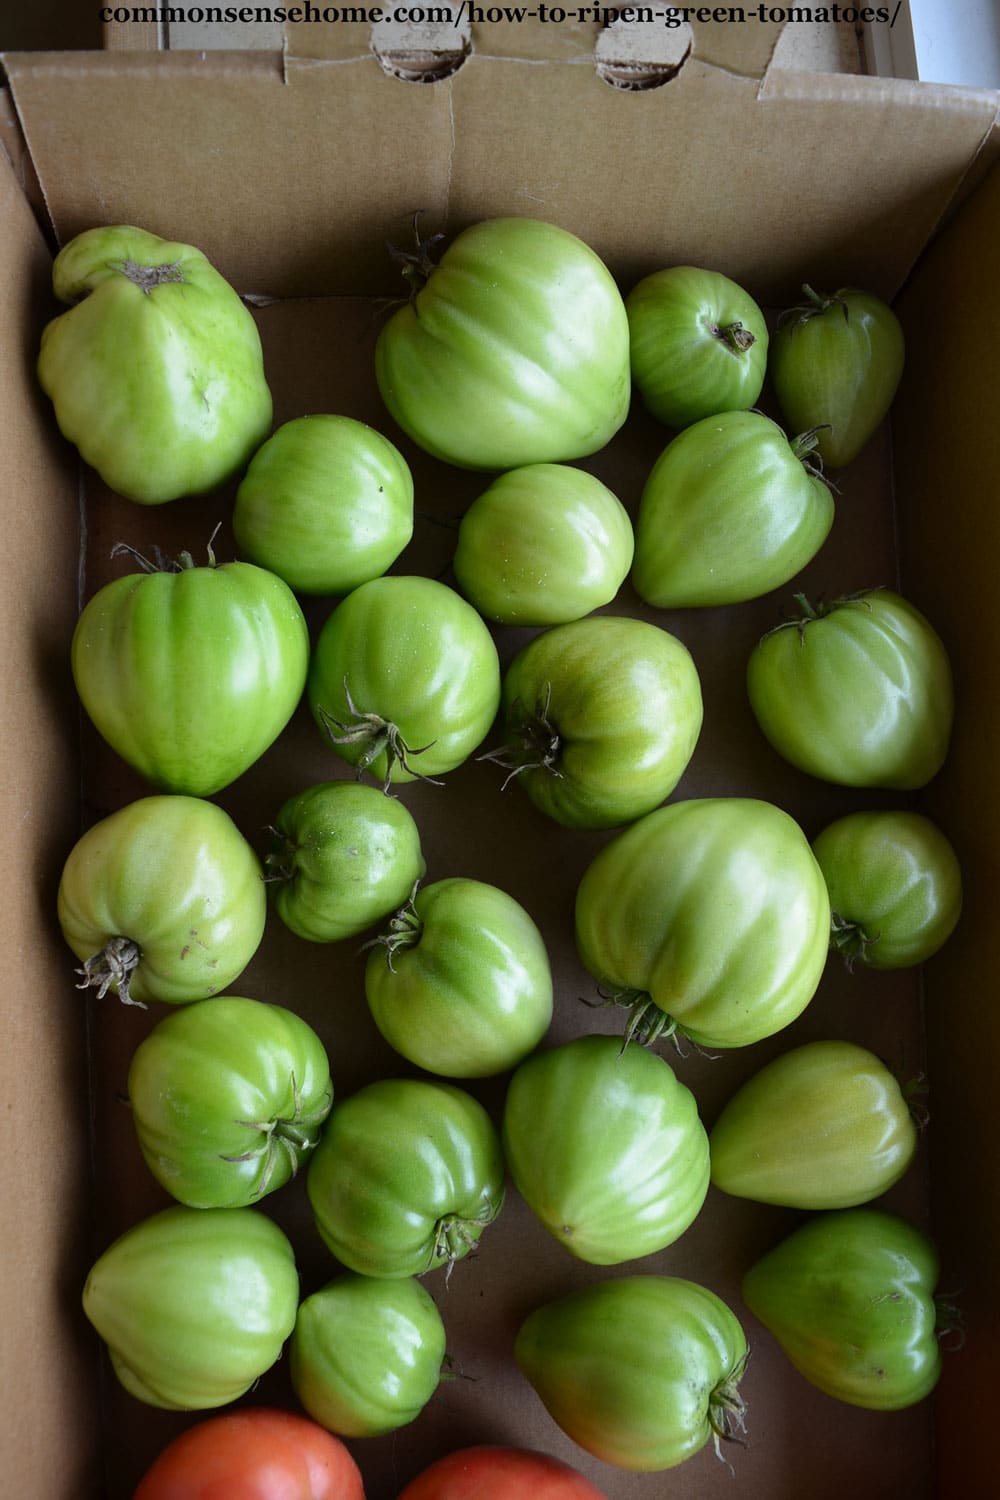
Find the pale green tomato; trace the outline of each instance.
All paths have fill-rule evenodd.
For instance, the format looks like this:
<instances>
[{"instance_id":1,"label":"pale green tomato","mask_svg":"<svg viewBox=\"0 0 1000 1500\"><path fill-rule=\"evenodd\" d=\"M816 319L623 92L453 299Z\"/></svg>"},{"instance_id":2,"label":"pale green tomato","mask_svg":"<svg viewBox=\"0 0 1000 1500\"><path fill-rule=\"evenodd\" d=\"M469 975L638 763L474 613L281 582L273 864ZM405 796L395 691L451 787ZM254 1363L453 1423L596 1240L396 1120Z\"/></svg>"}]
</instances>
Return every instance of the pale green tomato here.
<instances>
[{"instance_id":1,"label":"pale green tomato","mask_svg":"<svg viewBox=\"0 0 1000 1500\"><path fill-rule=\"evenodd\" d=\"M301 1302L288 1352L292 1387L307 1412L326 1429L343 1437L370 1437L390 1433L415 1420L438 1387L446 1349L445 1327L431 1295L413 1278L385 1280L347 1272Z\"/></svg>"},{"instance_id":2,"label":"pale green tomato","mask_svg":"<svg viewBox=\"0 0 1000 1500\"><path fill-rule=\"evenodd\" d=\"M540 627L575 620L612 601L630 571L634 544L631 522L619 499L590 473L560 464L533 464L502 474L474 501L462 518L453 566L460 589L483 616L498 623Z\"/></svg>"},{"instance_id":3,"label":"pale green tomato","mask_svg":"<svg viewBox=\"0 0 1000 1500\"><path fill-rule=\"evenodd\" d=\"M129 226L105 226L85 231L67 244L53 262L53 289L58 300L75 305L51 322L43 332L38 365L39 383L53 402L60 429L113 490L141 504L156 504L213 490L240 471L268 433L272 416L271 396L264 375L261 346L254 319L235 291L198 250Z\"/></svg>"},{"instance_id":4,"label":"pale green tomato","mask_svg":"<svg viewBox=\"0 0 1000 1500\"><path fill-rule=\"evenodd\" d=\"M245 557L277 574L296 591L308 594L344 595L365 581L383 575L410 541L413 528L413 483L408 464L395 446L373 428L346 416L313 414L286 423L257 451L238 489L233 514L233 534Z\"/></svg>"}]
</instances>

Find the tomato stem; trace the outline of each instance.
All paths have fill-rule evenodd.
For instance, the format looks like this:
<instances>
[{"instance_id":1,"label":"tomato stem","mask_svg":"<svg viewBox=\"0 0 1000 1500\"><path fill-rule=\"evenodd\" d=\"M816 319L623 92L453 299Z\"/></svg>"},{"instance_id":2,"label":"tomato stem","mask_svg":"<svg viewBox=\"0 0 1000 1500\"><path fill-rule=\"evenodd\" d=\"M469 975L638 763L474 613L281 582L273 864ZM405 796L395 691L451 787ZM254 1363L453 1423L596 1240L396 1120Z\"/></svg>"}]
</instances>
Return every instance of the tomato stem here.
<instances>
[{"instance_id":1,"label":"tomato stem","mask_svg":"<svg viewBox=\"0 0 1000 1500\"><path fill-rule=\"evenodd\" d=\"M156 265L143 265L130 260L111 262L112 268L116 270L148 296L159 286L167 284L186 284L180 261Z\"/></svg>"},{"instance_id":2,"label":"tomato stem","mask_svg":"<svg viewBox=\"0 0 1000 1500\"><path fill-rule=\"evenodd\" d=\"M725 344L736 354L746 353L756 342L756 337L741 321L737 320L728 324L722 325L713 323L709 325L709 330L712 336Z\"/></svg>"},{"instance_id":3,"label":"tomato stem","mask_svg":"<svg viewBox=\"0 0 1000 1500\"><path fill-rule=\"evenodd\" d=\"M533 711L527 711L519 698L512 703L507 715L506 731L507 739L504 745L477 757L481 761L490 761L510 771L501 786L503 791L515 777L526 771L537 770L561 779L562 774L558 764L562 748L562 741L558 729L549 718L551 683L547 683L544 698L535 703Z\"/></svg>"},{"instance_id":4,"label":"tomato stem","mask_svg":"<svg viewBox=\"0 0 1000 1500\"><path fill-rule=\"evenodd\" d=\"M393 767L398 764L411 777L433 785L443 785L441 781L419 772L410 764L409 757L421 754L430 749L434 741L418 748L409 746L396 725L375 712L359 710L355 704L345 677L343 686L350 717L340 720L321 705L316 709L324 731L332 745L358 746L363 747L357 763L357 779L361 780L381 756L385 755L385 772L382 789L387 795L391 786Z\"/></svg>"},{"instance_id":5,"label":"tomato stem","mask_svg":"<svg viewBox=\"0 0 1000 1500\"><path fill-rule=\"evenodd\" d=\"M867 963L869 951L880 939L880 932L870 936L859 923L843 917L838 912L831 912L830 948L841 955L848 970L853 971L856 961Z\"/></svg>"},{"instance_id":6,"label":"tomato stem","mask_svg":"<svg viewBox=\"0 0 1000 1500\"><path fill-rule=\"evenodd\" d=\"M103 999L110 988L114 989L122 1003L145 1008L144 1003L133 998L130 992L131 979L142 958L141 948L128 937L116 936L110 939L101 950L84 961L83 965L75 971L83 977L76 987L82 989L97 987L97 999Z\"/></svg>"},{"instance_id":7,"label":"tomato stem","mask_svg":"<svg viewBox=\"0 0 1000 1500\"><path fill-rule=\"evenodd\" d=\"M415 946L419 942L424 930L424 924L415 906L415 900L420 880L414 883L406 903L389 919L387 930L362 945L361 952L379 945L385 947L387 967L395 973L393 960L399 950Z\"/></svg>"}]
</instances>

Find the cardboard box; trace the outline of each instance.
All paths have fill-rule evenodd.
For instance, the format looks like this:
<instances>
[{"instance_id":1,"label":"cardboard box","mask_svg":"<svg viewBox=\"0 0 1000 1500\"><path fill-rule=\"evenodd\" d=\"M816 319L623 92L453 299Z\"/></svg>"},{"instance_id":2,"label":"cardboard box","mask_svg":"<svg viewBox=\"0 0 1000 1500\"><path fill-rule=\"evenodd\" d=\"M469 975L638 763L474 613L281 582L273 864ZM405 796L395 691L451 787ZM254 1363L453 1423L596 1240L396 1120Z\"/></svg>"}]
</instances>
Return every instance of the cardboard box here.
<instances>
[{"instance_id":1,"label":"cardboard box","mask_svg":"<svg viewBox=\"0 0 1000 1500\"><path fill-rule=\"evenodd\" d=\"M5 1122L2 1284L5 1485L22 1500L124 1500L153 1455L192 1418L143 1408L120 1390L78 1307L86 1267L117 1233L167 1201L143 1169L122 1095L130 1053L158 1017L78 995L53 914L60 865L84 825L149 790L83 725L68 676L68 642L79 603L122 567L108 558L113 541L198 552L221 519L218 556L231 557L230 493L146 511L110 494L67 452L33 376L39 329L54 310L46 285L53 246L94 223L130 222L200 247L256 307L279 422L310 411L344 411L398 436L379 404L371 369L375 298L397 293L383 242L405 238L413 211L449 234L482 217L513 213L550 219L581 235L608 261L624 290L661 265L684 262L722 268L774 308L795 299L800 283L862 285L896 300L908 337L908 367L890 425L842 476L834 535L800 580L814 596L897 581L942 633L957 671L958 715L950 761L921 801L959 850L968 894L960 930L924 975L849 974L832 961L814 1003L787 1033L739 1054L672 1058L710 1123L738 1083L774 1053L809 1037L851 1035L908 1075L927 1067L932 1115L917 1165L885 1201L931 1227L942 1252L943 1290L959 1295L968 1330L933 1399L906 1413L882 1416L834 1404L798 1378L739 1302L740 1272L797 1217L711 1195L699 1220L674 1247L629 1269L686 1274L720 1292L743 1317L752 1342L747 1445L719 1464L710 1448L672 1475L628 1475L588 1458L556 1429L510 1360L519 1319L542 1300L601 1275L551 1243L513 1193L476 1257L429 1278L458 1370L415 1425L388 1439L355 1444L372 1500L387 1500L437 1453L479 1441L540 1447L577 1465L613 1500L734 1495L822 1499L985 1495L992 1470L990 1387L998 1328L996 1078L1000 1056L997 748L1000 743L1000 619L994 605L997 538L1000 182L995 94L767 68L777 31L750 23L698 28L678 71L645 67L647 88L615 88L594 67L599 24L474 26L455 68L432 83L403 82L378 60L364 25L288 27L285 53L11 54L0 178L4 576L3 798L10 874L3 912L0 1047ZM559 977L551 1042L618 1023L578 1001L594 991L573 949L572 906L577 879L607 835L556 832L485 764L470 763L438 787L402 791L422 830L430 880L457 873L494 881L519 898L543 928ZM689 644L704 680L706 732L676 796L728 793L769 797L795 814L810 836L842 810L905 800L826 787L788 770L756 732L742 687L746 656L792 589L746 605L653 616ZM262 952L234 991L296 1006L324 1035L340 1096L383 1073L411 1071L388 1053L367 1017L354 945L313 949L271 922ZM313 781L345 773L301 710L278 746L219 799L256 844L286 795ZM667 436L636 408L624 432L589 464L634 510L643 479ZM264 1204L294 1237L306 1291L334 1274L298 1182ZM448 471L401 442L415 469L419 512L453 516L485 485L483 477ZM450 532L425 521L395 570L436 574L450 558ZM251 1399L291 1404L287 1373L279 1364ZM504 1080L472 1088L497 1113ZM505 662L526 633L497 632ZM628 586L613 609L644 613ZM333 601L313 601L309 621L318 628Z\"/></svg>"}]
</instances>

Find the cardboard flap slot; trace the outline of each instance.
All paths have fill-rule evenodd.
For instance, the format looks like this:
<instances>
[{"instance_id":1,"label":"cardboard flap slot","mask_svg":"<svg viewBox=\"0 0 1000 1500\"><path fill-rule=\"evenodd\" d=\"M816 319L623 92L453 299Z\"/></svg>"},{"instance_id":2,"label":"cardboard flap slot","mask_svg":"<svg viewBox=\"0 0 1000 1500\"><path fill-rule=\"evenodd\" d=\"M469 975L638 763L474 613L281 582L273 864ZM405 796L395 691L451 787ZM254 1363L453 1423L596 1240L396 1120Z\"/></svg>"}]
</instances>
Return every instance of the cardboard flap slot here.
<instances>
[{"instance_id":1,"label":"cardboard flap slot","mask_svg":"<svg viewBox=\"0 0 1000 1500\"><path fill-rule=\"evenodd\" d=\"M464 63L471 47L471 28L462 8L436 5L425 8L430 19L394 21L372 27L372 48L385 73L408 82L429 83L451 77ZM418 6L410 8L414 15L423 15L423 9Z\"/></svg>"}]
</instances>

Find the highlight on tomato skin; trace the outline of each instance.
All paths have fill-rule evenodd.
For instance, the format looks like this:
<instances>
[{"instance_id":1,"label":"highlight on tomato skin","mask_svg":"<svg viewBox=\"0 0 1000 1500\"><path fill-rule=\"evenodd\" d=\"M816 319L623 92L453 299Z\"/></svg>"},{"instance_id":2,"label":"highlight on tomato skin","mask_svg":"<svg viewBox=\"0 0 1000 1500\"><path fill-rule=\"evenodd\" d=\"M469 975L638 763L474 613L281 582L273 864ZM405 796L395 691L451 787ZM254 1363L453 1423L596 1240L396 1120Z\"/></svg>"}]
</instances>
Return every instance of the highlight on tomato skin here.
<instances>
[{"instance_id":1,"label":"highlight on tomato skin","mask_svg":"<svg viewBox=\"0 0 1000 1500\"><path fill-rule=\"evenodd\" d=\"M187 1429L161 1452L139 1483L132 1500L366 1500L360 1471L345 1444L314 1421L295 1413L267 1408L247 1408L207 1419Z\"/></svg>"},{"instance_id":2,"label":"highlight on tomato skin","mask_svg":"<svg viewBox=\"0 0 1000 1500\"><path fill-rule=\"evenodd\" d=\"M604 1494L574 1468L544 1453L498 1445L478 1445L456 1451L433 1463L412 1480L399 1494L398 1500L605 1500Z\"/></svg>"}]
</instances>

